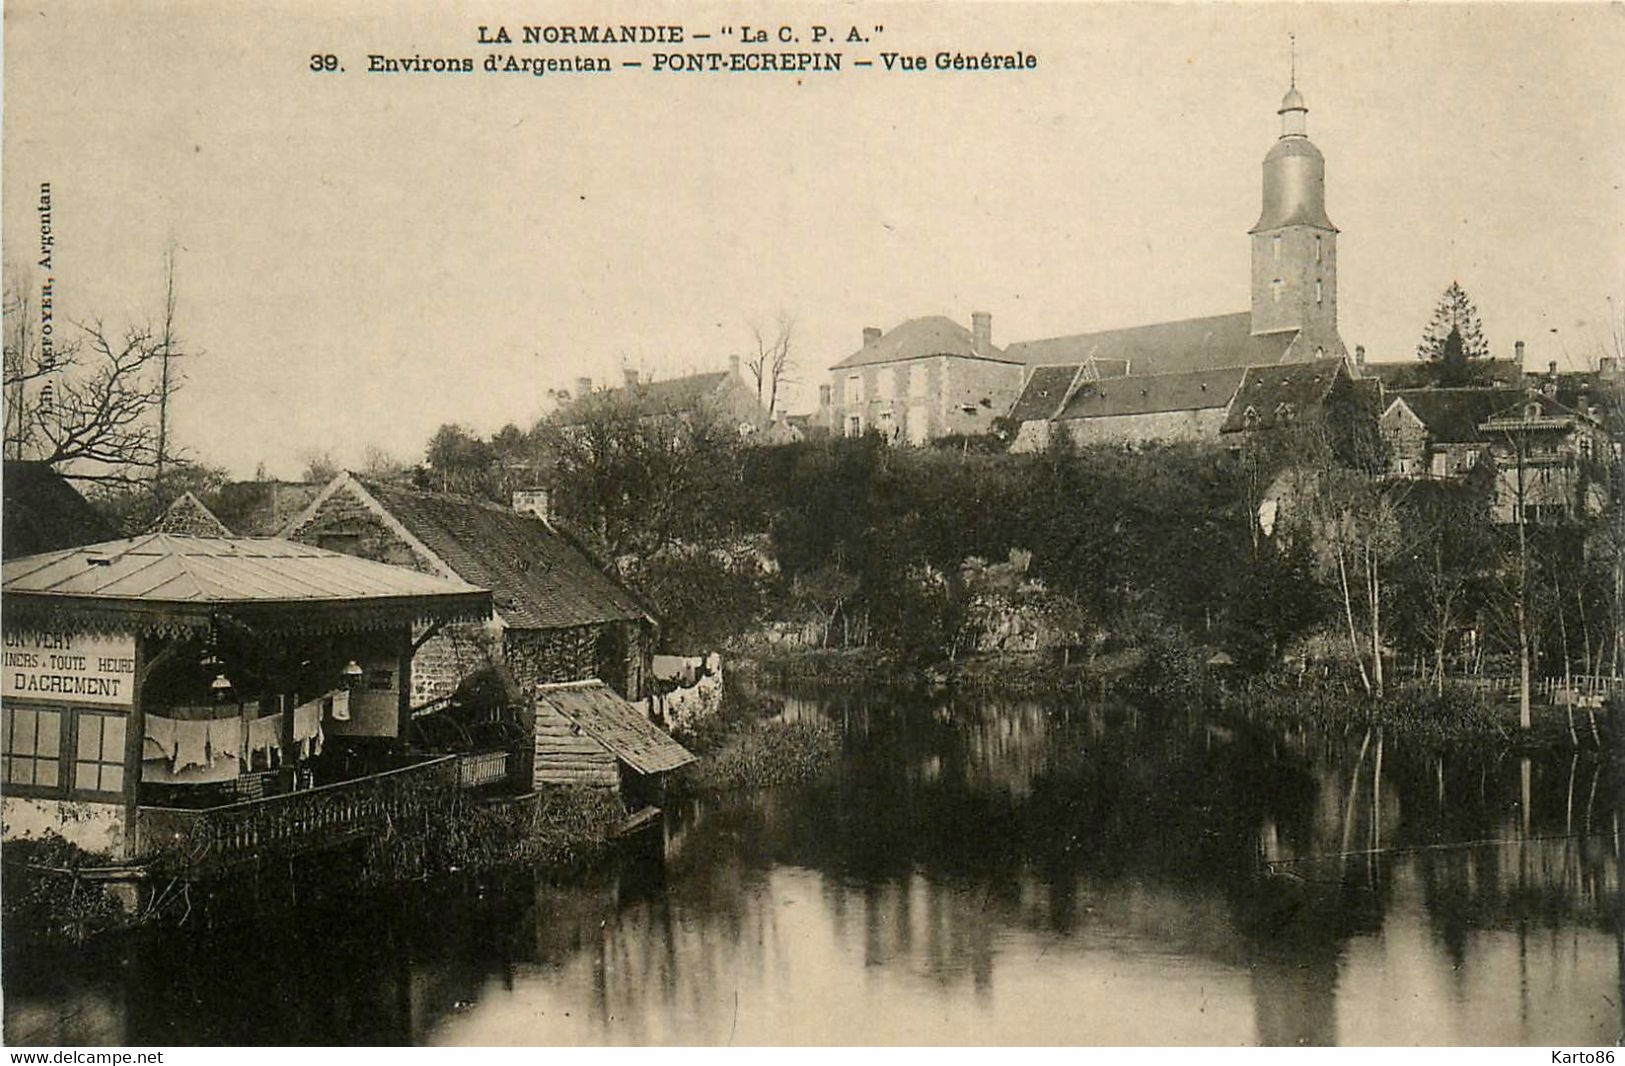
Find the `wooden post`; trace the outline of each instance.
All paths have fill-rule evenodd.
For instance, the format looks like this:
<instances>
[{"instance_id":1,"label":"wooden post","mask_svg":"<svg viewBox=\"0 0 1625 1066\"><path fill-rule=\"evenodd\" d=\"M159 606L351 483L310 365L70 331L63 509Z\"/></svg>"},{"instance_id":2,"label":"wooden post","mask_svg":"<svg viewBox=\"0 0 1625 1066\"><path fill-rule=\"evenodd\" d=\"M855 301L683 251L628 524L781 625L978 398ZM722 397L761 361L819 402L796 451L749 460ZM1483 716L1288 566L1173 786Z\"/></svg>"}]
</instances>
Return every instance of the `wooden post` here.
<instances>
[{"instance_id":1,"label":"wooden post","mask_svg":"<svg viewBox=\"0 0 1625 1066\"><path fill-rule=\"evenodd\" d=\"M138 856L140 827L139 818L139 792L144 736L144 716L142 695L145 680L143 673L148 656L146 652L146 639L138 634L135 638L134 665L134 681L126 727L124 762L124 826L122 856L126 861L132 861Z\"/></svg>"},{"instance_id":2,"label":"wooden post","mask_svg":"<svg viewBox=\"0 0 1625 1066\"><path fill-rule=\"evenodd\" d=\"M397 678L398 698L398 717L395 742L394 746L397 752L404 753L407 746L407 738L411 717L412 665L416 649L409 628L404 635L398 660Z\"/></svg>"}]
</instances>

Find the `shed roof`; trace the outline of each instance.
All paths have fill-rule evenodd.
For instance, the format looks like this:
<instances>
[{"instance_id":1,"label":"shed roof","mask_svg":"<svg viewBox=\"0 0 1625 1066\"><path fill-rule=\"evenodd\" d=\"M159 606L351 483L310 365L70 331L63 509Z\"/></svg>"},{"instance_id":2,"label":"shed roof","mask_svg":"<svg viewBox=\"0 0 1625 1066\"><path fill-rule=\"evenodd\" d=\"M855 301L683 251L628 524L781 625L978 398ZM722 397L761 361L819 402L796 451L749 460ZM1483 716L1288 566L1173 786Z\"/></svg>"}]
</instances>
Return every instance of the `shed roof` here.
<instances>
[{"instance_id":1,"label":"shed roof","mask_svg":"<svg viewBox=\"0 0 1625 1066\"><path fill-rule=\"evenodd\" d=\"M601 680L538 685L536 696L591 736L634 770L643 774L666 772L695 761L696 757L648 719L641 708L626 701Z\"/></svg>"},{"instance_id":2,"label":"shed roof","mask_svg":"<svg viewBox=\"0 0 1625 1066\"><path fill-rule=\"evenodd\" d=\"M987 355L978 355L971 331L945 316L934 315L909 319L835 364L831 369L843 369L939 356L949 356L1005 363L1020 362L994 346Z\"/></svg>"},{"instance_id":3,"label":"shed roof","mask_svg":"<svg viewBox=\"0 0 1625 1066\"><path fill-rule=\"evenodd\" d=\"M1085 383L1074 394L1057 418L1064 420L1111 417L1221 408L1228 404L1245 372L1244 366L1141 376L1137 375Z\"/></svg>"},{"instance_id":4,"label":"shed roof","mask_svg":"<svg viewBox=\"0 0 1625 1066\"><path fill-rule=\"evenodd\" d=\"M1334 358L1282 365L1249 367L1220 432L1237 432L1252 429L1267 429L1317 409L1326 400L1339 377L1346 375L1347 368L1344 360Z\"/></svg>"},{"instance_id":5,"label":"shed roof","mask_svg":"<svg viewBox=\"0 0 1625 1066\"><path fill-rule=\"evenodd\" d=\"M1028 365L1082 363L1088 361L1120 360L1127 364L1127 372L1136 376L1280 362L1298 333L1292 330L1256 335L1251 332L1251 312L1240 312L1014 343L1005 350L1008 358Z\"/></svg>"},{"instance_id":6,"label":"shed roof","mask_svg":"<svg viewBox=\"0 0 1625 1066\"><path fill-rule=\"evenodd\" d=\"M255 538L213 538L153 533L6 561L2 582L8 615L21 608L32 612L90 610L106 620L119 615L149 618L155 627L180 629L209 624L214 611L224 609L290 616L289 621L336 629L405 624L421 620L479 618L489 614L489 594L473 585L286 541Z\"/></svg>"},{"instance_id":7,"label":"shed roof","mask_svg":"<svg viewBox=\"0 0 1625 1066\"><path fill-rule=\"evenodd\" d=\"M1434 442L1444 444L1481 442L1485 437L1479 426L1496 413L1516 401L1519 395L1515 390L1482 388L1400 390L1393 393L1391 406L1401 404L1420 421Z\"/></svg>"},{"instance_id":8,"label":"shed roof","mask_svg":"<svg viewBox=\"0 0 1625 1066\"><path fill-rule=\"evenodd\" d=\"M1021 393L1012 407L1009 416L1014 421L1046 420L1056 417L1068 390L1083 368L1078 363L1069 365L1041 366L1033 369Z\"/></svg>"},{"instance_id":9,"label":"shed roof","mask_svg":"<svg viewBox=\"0 0 1625 1066\"><path fill-rule=\"evenodd\" d=\"M0 533L4 556L9 558L74 547L114 537L117 532L56 469L43 462L6 460L3 467L3 506L0 511L3 528Z\"/></svg>"},{"instance_id":10,"label":"shed roof","mask_svg":"<svg viewBox=\"0 0 1625 1066\"><path fill-rule=\"evenodd\" d=\"M609 621L643 619L652 613L634 594L598 567L586 553L556 527L535 517L495 504L459 495L426 491L377 481L354 479L360 488L463 580L492 591L495 608L505 623L518 628L556 628Z\"/></svg>"}]
</instances>

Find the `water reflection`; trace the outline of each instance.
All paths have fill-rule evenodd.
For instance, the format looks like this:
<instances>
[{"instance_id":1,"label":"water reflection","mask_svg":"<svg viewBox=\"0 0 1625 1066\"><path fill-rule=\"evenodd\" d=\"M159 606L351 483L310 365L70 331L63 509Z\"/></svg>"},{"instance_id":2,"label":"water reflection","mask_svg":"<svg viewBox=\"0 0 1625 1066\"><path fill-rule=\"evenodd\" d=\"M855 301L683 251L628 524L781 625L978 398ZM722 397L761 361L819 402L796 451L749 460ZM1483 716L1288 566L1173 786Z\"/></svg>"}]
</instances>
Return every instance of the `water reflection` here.
<instances>
[{"instance_id":1,"label":"water reflection","mask_svg":"<svg viewBox=\"0 0 1625 1066\"><path fill-rule=\"evenodd\" d=\"M641 855L571 886L519 879L446 896L332 897L284 909L281 919L152 940L112 960L36 965L7 958L6 1034L12 1041L506 1043L1604 1043L1621 1035L1620 838L1613 767L1588 751L1523 757L1497 750L1435 751L1369 730L1268 732L1150 708L848 699L790 700L786 715L828 717L845 731L845 757L828 777L804 788L670 810L664 856Z\"/></svg>"}]
</instances>

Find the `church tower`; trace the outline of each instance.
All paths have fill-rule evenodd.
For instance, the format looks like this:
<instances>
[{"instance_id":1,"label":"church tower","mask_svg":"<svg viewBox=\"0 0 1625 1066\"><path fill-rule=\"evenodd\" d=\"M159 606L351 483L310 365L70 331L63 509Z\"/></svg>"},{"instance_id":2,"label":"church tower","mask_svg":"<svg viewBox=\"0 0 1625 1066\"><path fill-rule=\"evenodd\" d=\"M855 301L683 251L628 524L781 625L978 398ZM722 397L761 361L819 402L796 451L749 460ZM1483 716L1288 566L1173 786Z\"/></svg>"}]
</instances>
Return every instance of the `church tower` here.
<instances>
[{"instance_id":1,"label":"church tower","mask_svg":"<svg viewBox=\"0 0 1625 1066\"><path fill-rule=\"evenodd\" d=\"M1290 357L1294 360L1317 357L1345 357L1347 351L1337 332L1336 229L1325 212L1324 158L1307 136L1307 107L1295 84L1295 68L1290 86L1281 104L1282 133L1263 161L1262 214L1250 231L1252 246L1251 330L1254 335L1290 330L1301 331Z\"/></svg>"}]
</instances>

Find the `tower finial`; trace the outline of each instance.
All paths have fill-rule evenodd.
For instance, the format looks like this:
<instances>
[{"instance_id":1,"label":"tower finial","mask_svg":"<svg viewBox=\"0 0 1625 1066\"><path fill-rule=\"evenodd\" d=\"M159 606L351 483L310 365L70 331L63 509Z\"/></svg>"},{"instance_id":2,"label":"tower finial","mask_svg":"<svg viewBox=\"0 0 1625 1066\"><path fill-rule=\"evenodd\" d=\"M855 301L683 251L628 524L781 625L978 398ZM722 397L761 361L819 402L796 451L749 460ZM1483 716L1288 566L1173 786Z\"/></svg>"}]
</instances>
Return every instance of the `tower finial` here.
<instances>
[{"instance_id":1,"label":"tower finial","mask_svg":"<svg viewBox=\"0 0 1625 1066\"><path fill-rule=\"evenodd\" d=\"M1295 88L1295 33L1289 33L1289 88Z\"/></svg>"}]
</instances>

